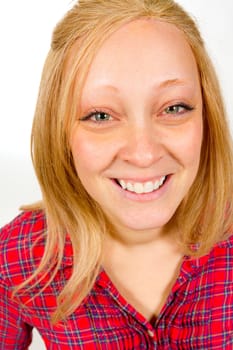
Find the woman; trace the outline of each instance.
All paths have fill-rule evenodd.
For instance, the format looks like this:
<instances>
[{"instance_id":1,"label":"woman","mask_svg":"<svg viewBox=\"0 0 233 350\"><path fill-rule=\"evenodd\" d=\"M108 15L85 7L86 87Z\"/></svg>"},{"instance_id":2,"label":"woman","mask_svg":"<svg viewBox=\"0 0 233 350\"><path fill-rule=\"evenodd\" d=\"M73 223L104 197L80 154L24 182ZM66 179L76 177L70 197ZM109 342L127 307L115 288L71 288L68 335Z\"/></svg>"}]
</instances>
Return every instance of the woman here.
<instances>
[{"instance_id":1,"label":"woman","mask_svg":"<svg viewBox=\"0 0 233 350\"><path fill-rule=\"evenodd\" d=\"M195 23L177 4L169 0L101 0L80 0L56 27L42 77L32 134L32 151L34 164L43 195L43 202L25 209L21 215L1 230L1 349L27 349L31 341L31 329L36 326L49 349L232 349L233 316L232 257L232 159L231 142L218 82Z\"/></svg>"}]
</instances>

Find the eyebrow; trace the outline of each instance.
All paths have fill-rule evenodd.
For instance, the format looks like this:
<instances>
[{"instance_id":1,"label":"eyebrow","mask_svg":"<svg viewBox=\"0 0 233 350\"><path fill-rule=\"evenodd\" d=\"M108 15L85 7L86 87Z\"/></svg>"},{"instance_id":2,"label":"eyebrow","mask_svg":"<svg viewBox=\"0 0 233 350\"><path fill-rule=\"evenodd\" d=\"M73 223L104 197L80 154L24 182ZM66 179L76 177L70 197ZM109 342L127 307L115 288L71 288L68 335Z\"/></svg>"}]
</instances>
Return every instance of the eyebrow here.
<instances>
[{"instance_id":1,"label":"eyebrow","mask_svg":"<svg viewBox=\"0 0 233 350\"><path fill-rule=\"evenodd\" d=\"M176 78L174 79L169 79L162 82L156 87L160 88L164 88L171 87L175 85L179 85L183 86L188 84L184 81Z\"/></svg>"},{"instance_id":2,"label":"eyebrow","mask_svg":"<svg viewBox=\"0 0 233 350\"><path fill-rule=\"evenodd\" d=\"M175 85L183 86L187 86L187 82L186 82L183 80L176 78L172 79L170 79L160 82L162 83L156 84L153 86L156 88L162 89L164 88L171 87ZM108 84L101 86L103 87L113 91L118 92L119 90L118 88L112 85Z\"/></svg>"},{"instance_id":3,"label":"eyebrow","mask_svg":"<svg viewBox=\"0 0 233 350\"><path fill-rule=\"evenodd\" d=\"M172 86L189 87L190 89L190 83L189 85L187 81L177 78L171 78L173 79L168 79L158 83L154 84L152 88L158 90L162 90L164 89L174 87ZM115 92L113 93L119 93L119 89L116 87L110 84L105 84L99 87Z\"/></svg>"}]
</instances>

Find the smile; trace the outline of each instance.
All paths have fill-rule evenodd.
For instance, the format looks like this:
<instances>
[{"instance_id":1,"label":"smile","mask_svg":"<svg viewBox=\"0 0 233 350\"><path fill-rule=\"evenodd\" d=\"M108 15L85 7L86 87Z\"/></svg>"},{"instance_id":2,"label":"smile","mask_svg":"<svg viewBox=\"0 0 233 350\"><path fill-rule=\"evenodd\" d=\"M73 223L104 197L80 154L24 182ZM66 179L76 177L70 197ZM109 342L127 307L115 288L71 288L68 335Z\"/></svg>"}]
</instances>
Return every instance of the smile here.
<instances>
[{"instance_id":1,"label":"smile","mask_svg":"<svg viewBox=\"0 0 233 350\"><path fill-rule=\"evenodd\" d=\"M166 179L166 176L163 176L159 179L158 179L155 181L139 182L127 181L120 179L118 179L116 180L119 185L125 190L136 193L137 194L143 194L150 193L154 191L159 189L164 183Z\"/></svg>"}]
</instances>

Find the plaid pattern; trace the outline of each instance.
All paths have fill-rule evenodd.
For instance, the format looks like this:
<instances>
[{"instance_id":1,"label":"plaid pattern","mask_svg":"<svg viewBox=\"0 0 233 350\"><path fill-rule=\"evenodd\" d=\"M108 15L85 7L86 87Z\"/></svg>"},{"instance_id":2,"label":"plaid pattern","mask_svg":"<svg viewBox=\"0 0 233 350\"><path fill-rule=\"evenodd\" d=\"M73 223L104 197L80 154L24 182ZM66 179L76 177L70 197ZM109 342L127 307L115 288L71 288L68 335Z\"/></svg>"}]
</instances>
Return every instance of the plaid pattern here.
<instances>
[{"instance_id":1,"label":"plaid pattern","mask_svg":"<svg viewBox=\"0 0 233 350\"><path fill-rule=\"evenodd\" d=\"M1 230L1 238L0 249L1 253L0 270L0 350L27 349L31 341L31 328L36 327L44 340L47 349L56 350L76 349L93 350L130 350L156 349L171 350L212 350L233 350L233 237L216 245L209 254L198 259L184 258L179 276L158 318L152 325L130 305L123 298L109 279L105 271L101 271L92 290L77 310L70 316L66 322L53 326L50 321L50 314L56 306L56 296L70 275L72 266L72 255L70 245L68 241L61 269L51 284L45 289L41 295L30 301L27 308L11 299L12 288L31 274L38 264L44 248L43 239L37 240L45 228L45 219L42 212L28 212L22 214ZM39 286L34 288L28 296L21 299L22 303L37 293L43 285L42 280Z\"/></svg>"}]
</instances>

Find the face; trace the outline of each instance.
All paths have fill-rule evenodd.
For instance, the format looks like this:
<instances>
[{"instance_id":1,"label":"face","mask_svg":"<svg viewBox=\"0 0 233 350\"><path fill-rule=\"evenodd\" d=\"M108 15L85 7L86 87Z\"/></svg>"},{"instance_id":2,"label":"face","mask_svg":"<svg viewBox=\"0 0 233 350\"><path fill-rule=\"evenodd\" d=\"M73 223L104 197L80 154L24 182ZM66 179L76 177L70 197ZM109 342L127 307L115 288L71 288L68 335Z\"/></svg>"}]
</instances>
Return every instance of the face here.
<instances>
[{"instance_id":1,"label":"face","mask_svg":"<svg viewBox=\"0 0 233 350\"><path fill-rule=\"evenodd\" d=\"M83 185L92 198L101 206L104 212L120 234L140 234L162 233L171 219L193 183L198 170L202 140L202 100L198 72L192 52L182 33L172 25L153 20L138 20L125 25L109 37L98 52L91 66L81 97L81 113L72 129L71 148L77 173Z\"/></svg>"}]
</instances>

